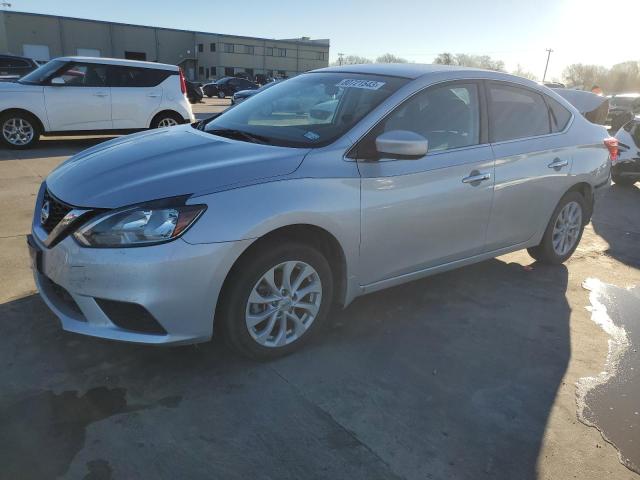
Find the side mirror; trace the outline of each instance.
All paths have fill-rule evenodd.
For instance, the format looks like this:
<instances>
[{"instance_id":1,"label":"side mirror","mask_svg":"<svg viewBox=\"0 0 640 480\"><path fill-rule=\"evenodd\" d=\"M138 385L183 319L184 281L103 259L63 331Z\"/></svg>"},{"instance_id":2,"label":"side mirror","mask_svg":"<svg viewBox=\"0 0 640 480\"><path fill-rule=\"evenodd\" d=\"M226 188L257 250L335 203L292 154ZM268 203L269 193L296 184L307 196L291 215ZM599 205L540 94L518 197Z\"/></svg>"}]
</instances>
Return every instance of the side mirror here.
<instances>
[{"instance_id":1,"label":"side mirror","mask_svg":"<svg viewBox=\"0 0 640 480\"><path fill-rule=\"evenodd\" d=\"M389 155L397 157L418 158L427 154L428 148L428 140L418 133L404 130L393 130L379 135L376 139L376 149L378 153L385 155Z\"/></svg>"},{"instance_id":2,"label":"side mirror","mask_svg":"<svg viewBox=\"0 0 640 480\"><path fill-rule=\"evenodd\" d=\"M65 85L65 81L63 77L54 77L50 82L51 85L55 85L59 86L61 85Z\"/></svg>"}]
</instances>

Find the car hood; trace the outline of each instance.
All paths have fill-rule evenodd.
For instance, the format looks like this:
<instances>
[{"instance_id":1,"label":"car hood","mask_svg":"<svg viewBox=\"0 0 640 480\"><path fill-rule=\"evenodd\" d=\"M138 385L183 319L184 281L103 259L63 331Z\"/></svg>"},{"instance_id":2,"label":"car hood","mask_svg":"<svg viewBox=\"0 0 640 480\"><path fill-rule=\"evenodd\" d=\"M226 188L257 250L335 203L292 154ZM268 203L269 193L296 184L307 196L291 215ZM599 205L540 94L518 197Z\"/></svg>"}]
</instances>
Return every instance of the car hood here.
<instances>
[{"instance_id":1,"label":"car hood","mask_svg":"<svg viewBox=\"0 0 640 480\"><path fill-rule=\"evenodd\" d=\"M40 85L36 85L24 84L13 81L9 82L5 81L6 82L0 82L0 92L13 93L19 93L24 92L37 91L41 92L44 88Z\"/></svg>"},{"instance_id":2,"label":"car hood","mask_svg":"<svg viewBox=\"0 0 640 480\"><path fill-rule=\"evenodd\" d=\"M104 208L114 208L157 199L182 195L203 194L286 175L296 170L309 150L271 146L238 141L212 135L185 125L135 134L108 141L90 148L70 158L50 173L46 180L49 191L63 202L79 207Z\"/></svg>"}]
</instances>

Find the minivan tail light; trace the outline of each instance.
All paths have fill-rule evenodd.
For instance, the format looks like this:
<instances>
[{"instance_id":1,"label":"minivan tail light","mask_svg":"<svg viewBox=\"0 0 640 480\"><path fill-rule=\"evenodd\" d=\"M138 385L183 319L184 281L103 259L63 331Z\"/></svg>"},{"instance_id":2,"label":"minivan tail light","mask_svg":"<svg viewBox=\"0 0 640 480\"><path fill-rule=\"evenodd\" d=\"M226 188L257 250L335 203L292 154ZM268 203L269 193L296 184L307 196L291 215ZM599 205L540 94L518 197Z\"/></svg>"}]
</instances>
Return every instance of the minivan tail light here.
<instances>
[{"instance_id":1,"label":"minivan tail light","mask_svg":"<svg viewBox=\"0 0 640 480\"><path fill-rule=\"evenodd\" d=\"M180 86L182 94L187 94L186 81L182 68L180 68L179 71L180 82Z\"/></svg>"},{"instance_id":2,"label":"minivan tail light","mask_svg":"<svg viewBox=\"0 0 640 480\"><path fill-rule=\"evenodd\" d=\"M604 140L604 143L607 148L609 152L610 158L612 163L614 163L618 160L619 150L619 144L617 139L613 137L609 137Z\"/></svg>"}]
</instances>

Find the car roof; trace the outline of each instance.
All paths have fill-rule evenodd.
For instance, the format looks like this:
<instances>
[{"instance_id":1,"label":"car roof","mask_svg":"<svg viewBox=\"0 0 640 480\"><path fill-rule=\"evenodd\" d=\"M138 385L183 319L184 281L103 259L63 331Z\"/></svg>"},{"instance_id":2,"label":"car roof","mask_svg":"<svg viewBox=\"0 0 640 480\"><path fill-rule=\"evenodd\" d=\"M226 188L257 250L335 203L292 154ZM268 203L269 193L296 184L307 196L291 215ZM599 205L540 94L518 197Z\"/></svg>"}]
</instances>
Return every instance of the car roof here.
<instances>
[{"instance_id":1,"label":"car roof","mask_svg":"<svg viewBox=\"0 0 640 480\"><path fill-rule=\"evenodd\" d=\"M10 54L0 54L0 58L8 58L23 59L32 60L31 58L23 56Z\"/></svg>"},{"instance_id":2,"label":"car roof","mask_svg":"<svg viewBox=\"0 0 640 480\"><path fill-rule=\"evenodd\" d=\"M356 73L361 74L367 74L393 76L411 79L416 79L426 75L445 72L468 72L476 74L480 72L489 74L490 73L502 74L513 78L513 76L494 71L472 68L447 65L429 64L397 63L398 64L389 63L391 64L369 64L347 65L331 67L315 70L314 72Z\"/></svg>"},{"instance_id":3,"label":"car roof","mask_svg":"<svg viewBox=\"0 0 640 480\"><path fill-rule=\"evenodd\" d=\"M54 60L71 61L76 61L88 63L98 63L102 64L126 66L164 70L178 71L179 67L175 65L143 61L123 59L102 57L69 56L64 57L59 57Z\"/></svg>"}]
</instances>

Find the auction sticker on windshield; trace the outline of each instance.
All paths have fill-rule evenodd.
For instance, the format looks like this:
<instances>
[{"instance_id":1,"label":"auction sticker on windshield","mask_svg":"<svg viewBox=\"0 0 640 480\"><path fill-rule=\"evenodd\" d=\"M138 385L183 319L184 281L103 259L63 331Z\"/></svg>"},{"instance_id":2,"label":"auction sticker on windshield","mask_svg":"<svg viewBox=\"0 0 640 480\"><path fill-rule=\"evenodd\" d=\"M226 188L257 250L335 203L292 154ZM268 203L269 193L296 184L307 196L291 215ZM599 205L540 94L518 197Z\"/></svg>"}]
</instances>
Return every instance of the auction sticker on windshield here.
<instances>
[{"instance_id":1,"label":"auction sticker on windshield","mask_svg":"<svg viewBox=\"0 0 640 480\"><path fill-rule=\"evenodd\" d=\"M386 84L382 82L370 80L348 79L342 79L335 87L353 88L357 88L373 90L377 90Z\"/></svg>"}]
</instances>

